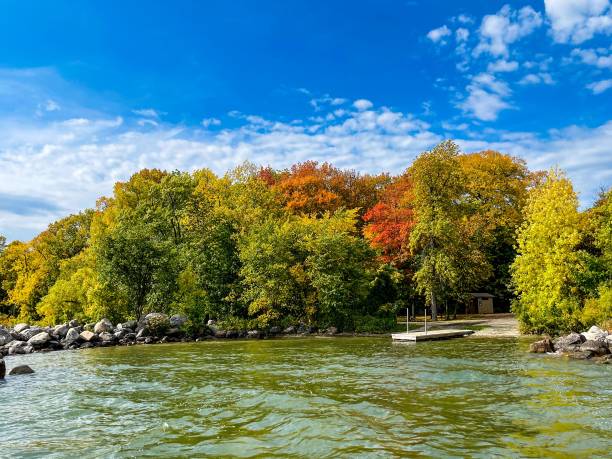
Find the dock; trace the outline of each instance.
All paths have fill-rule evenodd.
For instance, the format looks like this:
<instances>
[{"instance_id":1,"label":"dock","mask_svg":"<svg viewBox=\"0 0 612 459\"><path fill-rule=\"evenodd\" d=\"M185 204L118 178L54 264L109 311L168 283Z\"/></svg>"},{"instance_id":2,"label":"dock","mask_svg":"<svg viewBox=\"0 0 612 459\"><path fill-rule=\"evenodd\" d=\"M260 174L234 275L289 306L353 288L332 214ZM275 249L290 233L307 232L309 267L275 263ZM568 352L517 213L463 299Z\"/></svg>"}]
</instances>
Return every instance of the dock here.
<instances>
[{"instance_id":1,"label":"dock","mask_svg":"<svg viewBox=\"0 0 612 459\"><path fill-rule=\"evenodd\" d=\"M473 330L444 329L442 330L434 330L413 332L397 333L391 335L394 341L410 341L415 342L442 339L447 339L461 337L473 334Z\"/></svg>"}]
</instances>

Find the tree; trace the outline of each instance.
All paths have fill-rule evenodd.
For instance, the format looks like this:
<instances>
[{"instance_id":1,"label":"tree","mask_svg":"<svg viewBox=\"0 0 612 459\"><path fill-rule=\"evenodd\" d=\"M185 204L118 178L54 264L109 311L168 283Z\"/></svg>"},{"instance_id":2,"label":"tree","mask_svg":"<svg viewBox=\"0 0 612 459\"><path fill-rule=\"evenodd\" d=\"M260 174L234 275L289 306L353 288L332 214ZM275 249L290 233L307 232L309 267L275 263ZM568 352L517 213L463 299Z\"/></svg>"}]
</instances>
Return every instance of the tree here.
<instances>
[{"instance_id":1,"label":"tree","mask_svg":"<svg viewBox=\"0 0 612 459\"><path fill-rule=\"evenodd\" d=\"M570 181L559 171L551 170L542 184L538 186L530 192L525 210L525 221L518 231L518 254L512 266L512 279L517 298L512 307L519 319L523 330L527 332L548 333L579 329L582 300L578 279L585 271L587 254L579 249L581 220L578 210L578 200Z\"/></svg>"},{"instance_id":2,"label":"tree","mask_svg":"<svg viewBox=\"0 0 612 459\"><path fill-rule=\"evenodd\" d=\"M438 144L434 149L419 156L410 168L409 172L413 183L414 207L416 222L410 236L410 248L414 256L418 268L414 276L418 291L425 295L431 306L433 319L437 319L437 309L439 301L452 297L461 297L476 284L491 273L464 217L465 209L462 200L465 194L465 176L458 161L459 147L450 140Z\"/></svg>"}]
</instances>

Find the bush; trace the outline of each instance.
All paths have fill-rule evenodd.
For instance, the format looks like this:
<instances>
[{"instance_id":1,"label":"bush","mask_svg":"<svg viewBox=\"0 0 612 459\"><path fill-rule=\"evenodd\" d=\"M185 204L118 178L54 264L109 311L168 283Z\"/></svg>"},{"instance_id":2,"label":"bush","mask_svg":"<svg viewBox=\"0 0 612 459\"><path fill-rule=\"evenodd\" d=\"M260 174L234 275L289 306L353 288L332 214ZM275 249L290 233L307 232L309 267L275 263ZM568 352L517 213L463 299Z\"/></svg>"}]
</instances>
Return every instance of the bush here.
<instances>
[{"instance_id":1,"label":"bush","mask_svg":"<svg viewBox=\"0 0 612 459\"><path fill-rule=\"evenodd\" d=\"M155 315L147 320L147 327L153 336L162 336L167 332L170 327L170 323L168 317L160 314L161 315Z\"/></svg>"},{"instance_id":2,"label":"bush","mask_svg":"<svg viewBox=\"0 0 612 459\"><path fill-rule=\"evenodd\" d=\"M363 316L355 316L354 321L354 331L358 333L382 333L392 331L396 328L397 321L395 316L378 317L374 316L367 315Z\"/></svg>"}]
</instances>

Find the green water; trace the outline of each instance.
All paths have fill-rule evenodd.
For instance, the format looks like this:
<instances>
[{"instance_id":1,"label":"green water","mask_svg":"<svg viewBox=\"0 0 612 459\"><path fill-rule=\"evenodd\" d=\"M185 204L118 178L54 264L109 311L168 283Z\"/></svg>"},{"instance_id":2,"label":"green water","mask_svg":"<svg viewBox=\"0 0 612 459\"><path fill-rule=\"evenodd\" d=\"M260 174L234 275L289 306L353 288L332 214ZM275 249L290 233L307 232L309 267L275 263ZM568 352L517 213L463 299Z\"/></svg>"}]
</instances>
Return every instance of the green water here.
<instances>
[{"instance_id":1,"label":"green water","mask_svg":"<svg viewBox=\"0 0 612 459\"><path fill-rule=\"evenodd\" d=\"M389 338L312 338L256 341L226 341L97 349L8 357L7 367L26 362L36 370L35 375L12 377L0 383L0 457L305 457L610 457L612 449L612 366L526 354L529 341L514 339L463 339L413 344L392 344Z\"/></svg>"}]
</instances>

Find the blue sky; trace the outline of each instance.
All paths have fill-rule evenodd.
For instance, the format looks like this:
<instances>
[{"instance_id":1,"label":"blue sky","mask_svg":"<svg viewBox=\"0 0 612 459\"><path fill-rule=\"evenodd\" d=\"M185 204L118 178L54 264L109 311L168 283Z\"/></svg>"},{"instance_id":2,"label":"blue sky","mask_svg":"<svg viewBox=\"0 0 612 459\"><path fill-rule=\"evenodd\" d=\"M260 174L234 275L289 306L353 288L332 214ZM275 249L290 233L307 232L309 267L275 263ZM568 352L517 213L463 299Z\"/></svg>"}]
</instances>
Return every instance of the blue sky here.
<instances>
[{"instance_id":1,"label":"blue sky","mask_svg":"<svg viewBox=\"0 0 612 459\"><path fill-rule=\"evenodd\" d=\"M612 10L609 0L483 1L282 1L65 2L3 1L0 19L0 195L0 235L27 240L55 219L94 204L97 197L111 192L114 181L123 180L142 167L191 170L207 166L220 174L246 160L279 168L310 158L366 172L402 172L416 155L446 138L455 138L466 152L490 148L521 156L535 169L559 166L573 179L584 206L591 203L600 187L612 184Z\"/></svg>"}]
</instances>

